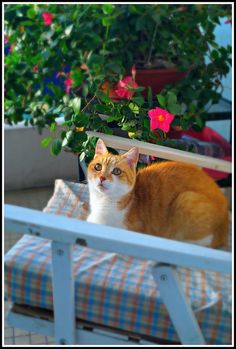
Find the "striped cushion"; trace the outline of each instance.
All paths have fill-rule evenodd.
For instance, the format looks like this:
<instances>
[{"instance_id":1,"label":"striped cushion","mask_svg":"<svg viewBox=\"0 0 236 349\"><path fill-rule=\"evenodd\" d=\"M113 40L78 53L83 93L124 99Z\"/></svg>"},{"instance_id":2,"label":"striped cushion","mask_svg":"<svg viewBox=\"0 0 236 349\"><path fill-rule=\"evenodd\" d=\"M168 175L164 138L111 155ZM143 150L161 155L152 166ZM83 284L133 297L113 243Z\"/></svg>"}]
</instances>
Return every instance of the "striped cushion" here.
<instances>
[{"instance_id":1,"label":"striped cushion","mask_svg":"<svg viewBox=\"0 0 236 349\"><path fill-rule=\"evenodd\" d=\"M74 266L76 302L76 313L79 318L101 324L137 333L175 341L179 340L164 305L161 300L158 288L153 279L151 272L152 262L119 255L115 253L108 253L78 246L74 246ZM7 298L16 303L40 307L52 310L51 258L50 241L40 238L25 235L7 254L5 260L5 288ZM208 344L231 344L231 281L228 275L198 270L194 271L184 268L177 268L180 279L187 298L195 312L205 338ZM88 212L88 190L86 185L61 180L57 180L55 184L55 191L45 210L47 212L76 218L85 219Z\"/></svg>"}]
</instances>

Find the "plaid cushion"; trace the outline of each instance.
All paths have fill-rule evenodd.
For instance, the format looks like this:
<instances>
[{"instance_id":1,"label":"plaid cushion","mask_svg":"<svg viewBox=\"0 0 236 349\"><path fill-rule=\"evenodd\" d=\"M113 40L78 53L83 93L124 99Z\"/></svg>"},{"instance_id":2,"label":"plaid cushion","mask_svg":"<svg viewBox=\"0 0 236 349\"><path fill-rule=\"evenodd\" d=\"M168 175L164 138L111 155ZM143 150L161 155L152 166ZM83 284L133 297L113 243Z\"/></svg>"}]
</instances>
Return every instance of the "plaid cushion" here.
<instances>
[{"instance_id":1,"label":"plaid cushion","mask_svg":"<svg viewBox=\"0 0 236 349\"><path fill-rule=\"evenodd\" d=\"M78 318L113 327L151 336L175 341L179 340L165 307L162 302L158 288L153 279L151 272L152 262L141 260L126 256L94 250L74 245L74 262L76 313ZM51 244L49 240L25 235L7 254L5 260L5 288L7 298L13 302L50 309L53 307L51 276ZM231 344L231 281L229 276L218 273L197 270L193 271L185 268L177 268L180 279L187 298L195 312L205 338L208 344ZM76 218L85 219L88 212L88 190L86 185L59 180L55 184L55 191L45 210L47 212Z\"/></svg>"}]
</instances>

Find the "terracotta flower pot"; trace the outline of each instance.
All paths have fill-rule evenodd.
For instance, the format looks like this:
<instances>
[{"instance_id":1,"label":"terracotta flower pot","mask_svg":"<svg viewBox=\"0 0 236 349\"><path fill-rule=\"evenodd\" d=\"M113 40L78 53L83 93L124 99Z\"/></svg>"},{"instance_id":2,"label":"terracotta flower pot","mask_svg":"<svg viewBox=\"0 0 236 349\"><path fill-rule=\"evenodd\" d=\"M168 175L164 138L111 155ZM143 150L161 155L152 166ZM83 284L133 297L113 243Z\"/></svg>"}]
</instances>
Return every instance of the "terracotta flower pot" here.
<instances>
[{"instance_id":1,"label":"terracotta flower pot","mask_svg":"<svg viewBox=\"0 0 236 349\"><path fill-rule=\"evenodd\" d=\"M143 86L146 87L151 86L153 95L160 93L163 88L168 84L173 84L184 77L187 73L189 71L180 72L178 71L174 68L167 68L163 69L137 69L136 74L136 79L135 79L139 86ZM143 93L144 96L147 96L147 91L146 89Z\"/></svg>"},{"instance_id":2,"label":"terracotta flower pot","mask_svg":"<svg viewBox=\"0 0 236 349\"><path fill-rule=\"evenodd\" d=\"M147 87L150 86L152 89L153 96L161 92L162 89L168 84L173 84L181 79L187 75L188 71L180 72L173 68L164 68L160 69L136 69L136 75L135 80L139 86L146 87L146 90L142 92L143 96L146 97L148 93ZM124 99L118 96L115 91L118 87L114 85L107 81L106 81L101 85L101 89L105 94L108 87L109 91L109 97L115 102Z\"/></svg>"}]
</instances>

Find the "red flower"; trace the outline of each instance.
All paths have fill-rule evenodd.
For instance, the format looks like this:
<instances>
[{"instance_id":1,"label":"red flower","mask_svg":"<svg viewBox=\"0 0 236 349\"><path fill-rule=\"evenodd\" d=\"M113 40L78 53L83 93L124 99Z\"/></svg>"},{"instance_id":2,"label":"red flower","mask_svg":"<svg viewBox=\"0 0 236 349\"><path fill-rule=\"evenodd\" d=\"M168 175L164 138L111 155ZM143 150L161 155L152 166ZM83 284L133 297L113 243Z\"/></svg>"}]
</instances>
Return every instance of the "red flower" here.
<instances>
[{"instance_id":1,"label":"red flower","mask_svg":"<svg viewBox=\"0 0 236 349\"><path fill-rule=\"evenodd\" d=\"M42 15L44 22L45 25L51 25L52 23L53 15L51 13L47 12L43 12Z\"/></svg>"},{"instance_id":2,"label":"red flower","mask_svg":"<svg viewBox=\"0 0 236 349\"><path fill-rule=\"evenodd\" d=\"M158 128L165 132L169 132L170 127L170 123L173 121L174 117L174 115L170 114L168 111L158 107L154 108L156 109L152 109L148 111L148 116L150 117L151 121L150 126L151 130L156 130L154 129Z\"/></svg>"},{"instance_id":3,"label":"red flower","mask_svg":"<svg viewBox=\"0 0 236 349\"><path fill-rule=\"evenodd\" d=\"M131 69L131 72L133 80L135 80L136 72L136 67L134 64Z\"/></svg>"},{"instance_id":4,"label":"red flower","mask_svg":"<svg viewBox=\"0 0 236 349\"><path fill-rule=\"evenodd\" d=\"M71 88L72 83L73 85L74 80L72 78L68 78L68 79L64 81L64 83L66 87L66 93L69 93Z\"/></svg>"},{"instance_id":5,"label":"red flower","mask_svg":"<svg viewBox=\"0 0 236 349\"><path fill-rule=\"evenodd\" d=\"M223 23L227 24L231 24L232 26L232 19L229 19Z\"/></svg>"},{"instance_id":6,"label":"red flower","mask_svg":"<svg viewBox=\"0 0 236 349\"><path fill-rule=\"evenodd\" d=\"M14 42L10 45L9 52L13 52L14 47L16 46L16 42Z\"/></svg>"},{"instance_id":7,"label":"red flower","mask_svg":"<svg viewBox=\"0 0 236 349\"><path fill-rule=\"evenodd\" d=\"M35 65L33 68L34 73L35 72L38 72L38 65Z\"/></svg>"},{"instance_id":8,"label":"red flower","mask_svg":"<svg viewBox=\"0 0 236 349\"><path fill-rule=\"evenodd\" d=\"M180 11L186 11L187 10L187 6L181 6L177 9Z\"/></svg>"},{"instance_id":9,"label":"red flower","mask_svg":"<svg viewBox=\"0 0 236 349\"><path fill-rule=\"evenodd\" d=\"M116 94L120 97L128 99L128 100L131 99L135 92L128 89L131 88L137 88L138 86L138 84L133 80L132 76L126 76L124 79L119 81L117 87L118 87L115 91Z\"/></svg>"},{"instance_id":10,"label":"red flower","mask_svg":"<svg viewBox=\"0 0 236 349\"><path fill-rule=\"evenodd\" d=\"M101 86L102 87L100 87L103 92L103 93L107 95L108 93L109 98L110 98L115 102L123 98L119 97L118 96L115 91L116 87L110 82L108 81L104 81Z\"/></svg>"}]
</instances>

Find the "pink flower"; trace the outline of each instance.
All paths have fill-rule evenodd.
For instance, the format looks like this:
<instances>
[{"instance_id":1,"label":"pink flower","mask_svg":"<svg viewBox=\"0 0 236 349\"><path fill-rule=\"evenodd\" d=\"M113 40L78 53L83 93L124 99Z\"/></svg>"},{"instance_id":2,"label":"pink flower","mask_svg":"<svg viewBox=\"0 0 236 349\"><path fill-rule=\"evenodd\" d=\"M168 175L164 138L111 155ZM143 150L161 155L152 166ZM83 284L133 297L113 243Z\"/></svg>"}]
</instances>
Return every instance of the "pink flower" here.
<instances>
[{"instance_id":1,"label":"pink flower","mask_svg":"<svg viewBox=\"0 0 236 349\"><path fill-rule=\"evenodd\" d=\"M223 23L227 24L231 24L232 26L232 19L229 19Z\"/></svg>"},{"instance_id":2,"label":"pink flower","mask_svg":"<svg viewBox=\"0 0 236 349\"><path fill-rule=\"evenodd\" d=\"M63 72L58 72L56 76L56 78L57 78L61 76L65 76L67 75Z\"/></svg>"},{"instance_id":3,"label":"pink flower","mask_svg":"<svg viewBox=\"0 0 236 349\"><path fill-rule=\"evenodd\" d=\"M168 111L158 107L154 108L156 109L152 109L148 111L148 116L151 118L150 125L151 130L156 130L154 129L158 128L165 132L169 132L170 127L170 123L173 121L174 117L174 115L170 114Z\"/></svg>"},{"instance_id":4,"label":"pink flower","mask_svg":"<svg viewBox=\"0 0 236 349\"><path fill-rule=\"evenodd\" d=\"M69 78L65 80L64 83L66 87L66 93L69 93L71 88L72 83L73 85L74 80L71 78Z\"/></svg>"},{"instance_id":5,"label":"pink flower","mask_svg":"<svg viewBox=\"0 0 236 349\"><path fill-rule=\"evenodd\" d=\"M5 35L4 38L4 44L7 44L9 41L9 39L8 35Z\"/></svg>"},{"instance_id":6,"label":"pink flower","mask_svg":"<svg viewBox=\"0 0 236 349\"><path fill-rule=\"evenodd\" d=\"M16 46L16 42L14 42L10 45L9 52L13 52L14 47Z\"/></svg>"},{"instance_id":7,"label":"pink flower","mask_svg":"<svg viewBox=\"0 0 236 349\"><path fill-rule=\"evenodd\" d=\"M35 72L38 72L38 65L35 65L33 68L34 73Z\"/></svg>"},{"instance_id":8,"label":"pink flower","mask_svg":"<svg viewBox=\"0 0 236 349\"><path fill-rule=\"evenodd\" d=\"M138 86L138 84L133 80L132 76L126 76L124 79L119 81L117 85L118 88L115 91L116 94L120 97L128 99L128 100L131 99L135 92L128 89L131 88L137 88Z\"/></svg>"},{"instance_id":9,"label":"pink flower","mask_svg":"<svg viewBox=\"0 0 236 349\"><path fill-rule=\"evenodd\" d=\"M136 72L136 67L134 64L131 69L131 72L133 80L135 80Z\"/></svg>"},{"instance_id":10,"label":"pink flower","mask_svg":"<svg viewBox=\"0 0 236 349\"><path fill-rule=\"evenodd\" d=\"M187 6L181 6L177 9L180 11L186 11L187 10Z\"/></svg>"},{"instance_id":11,"label":"pink flower","mask_svg":"<svg viewBox=\"0 0 236 349\"><path fill-rule=\"evenodd\" d=\"M43 12L42 15L44 22L45 25L51 25L52 23L53 15L51 13L47 12Z\"/></svg>"}]
</instances>

